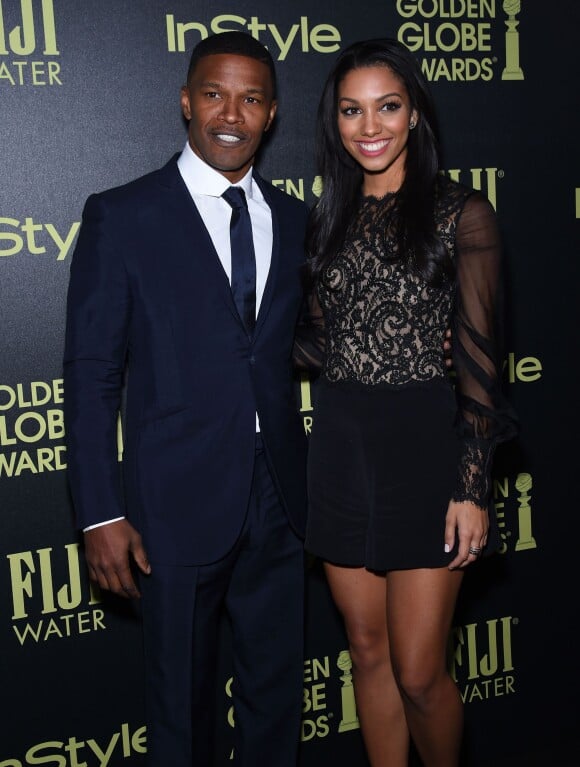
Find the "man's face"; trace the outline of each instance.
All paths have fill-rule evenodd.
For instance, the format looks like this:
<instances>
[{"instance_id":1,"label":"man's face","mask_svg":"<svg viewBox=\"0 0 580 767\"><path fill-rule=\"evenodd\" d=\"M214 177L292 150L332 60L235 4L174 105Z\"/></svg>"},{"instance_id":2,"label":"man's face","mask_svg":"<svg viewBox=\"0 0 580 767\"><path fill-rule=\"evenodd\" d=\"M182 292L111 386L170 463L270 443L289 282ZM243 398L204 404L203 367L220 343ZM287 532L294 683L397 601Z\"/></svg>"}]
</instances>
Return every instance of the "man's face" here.
<instances>
[{"instance_id":1,"label":"man's face","mask_svg":"<svg viewBox=\"0 0 580 767\"><path fill-rule=\"evenodd\" d=\"M246 56L227 54L215 54L200 58L187 84L181 90L181 105L184 116L189 122L189 143L194 153L233 183L239 181L252 165L264 132L268 130L274 117L277 106L273 96L273 87L269 70L266 64Z\"/></svg>"}]
</instances>

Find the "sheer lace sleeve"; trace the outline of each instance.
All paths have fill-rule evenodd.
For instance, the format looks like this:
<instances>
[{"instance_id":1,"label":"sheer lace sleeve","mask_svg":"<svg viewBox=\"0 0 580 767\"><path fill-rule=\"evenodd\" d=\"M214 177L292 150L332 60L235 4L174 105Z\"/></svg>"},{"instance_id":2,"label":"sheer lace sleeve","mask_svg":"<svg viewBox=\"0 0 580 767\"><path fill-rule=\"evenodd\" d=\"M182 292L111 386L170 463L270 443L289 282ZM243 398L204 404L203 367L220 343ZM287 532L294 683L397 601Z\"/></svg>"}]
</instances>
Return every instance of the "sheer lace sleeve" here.
<instances>
[{"instance_id":1,"label":"sheer lace sleeve","mask_svg":"<svg viewBox=\"0 0 580 767\"><path fill-rule=\"evenodd\" d=\"M308 372L317 376L321 369L325 350L325 334L323 313L316 295L314 291L308 294L304 301L304 305L296 329L293 353L293 362L296 369Z\"/></svg>"},{"instance_id":2,"label":"sheer lace sleeve","mask_svg":"<svg viewBox=\"0 0 580 767\"><path fill-rule=\"evenodd\" d=\"M495 214L491 205L483 195L476 193L467 199L457 225L456 244L457 285L452 326L453 362L457 377L456 390L458 405L458 428L463 446L457 485L453 498L458 501L471 501L482 507L487 507L490 494L490 470L495 445L512 437L516 431L516 417L501 391L496 334L500 280L501 246Z\"/></svg>"}]
</instances>

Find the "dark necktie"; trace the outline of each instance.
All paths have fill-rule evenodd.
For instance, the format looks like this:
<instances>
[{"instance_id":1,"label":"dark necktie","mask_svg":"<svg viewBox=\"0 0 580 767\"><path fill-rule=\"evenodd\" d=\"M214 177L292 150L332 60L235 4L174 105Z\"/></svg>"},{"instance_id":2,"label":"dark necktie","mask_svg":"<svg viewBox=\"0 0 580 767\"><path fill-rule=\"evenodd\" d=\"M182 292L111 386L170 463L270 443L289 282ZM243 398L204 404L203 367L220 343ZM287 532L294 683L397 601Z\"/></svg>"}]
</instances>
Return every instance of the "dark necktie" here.
<instances>
[{"instance_id":1,"label":"dark necktie","mask_svg":"<svg viewBox=\"0 0 580 767\"><path fill-rule=\"evenodd\" d=\"M256 303L256 267L251 222L247 206L246 198L243 188L231 186L224 192L222 196L232 208L230 227L231 253L231 287L233 296L239 315L243 322L249 335L251 335L255 325Z\"/></svg>"}]
</instances>

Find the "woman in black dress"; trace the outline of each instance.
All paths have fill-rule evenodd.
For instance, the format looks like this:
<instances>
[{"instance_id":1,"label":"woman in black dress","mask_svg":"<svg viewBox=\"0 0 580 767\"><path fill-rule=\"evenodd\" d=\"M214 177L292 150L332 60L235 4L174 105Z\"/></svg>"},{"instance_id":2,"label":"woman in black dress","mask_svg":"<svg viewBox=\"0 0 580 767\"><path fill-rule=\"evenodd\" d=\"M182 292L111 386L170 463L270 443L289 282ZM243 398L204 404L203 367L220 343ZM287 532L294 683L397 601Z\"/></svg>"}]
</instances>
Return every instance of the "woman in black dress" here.
<instances>
[{"instance_id":1,"label":"woman in black dress","mask_svg":"<svg viewBox=\"0 0 580 767\"><path fill-rule=\"evenodd\" d=\"M500 243L494 209L483 195L441 176L433 108L425 80L412 54L395 40L381 39L353 44L340 55L326 83L319 109L317 144L324 191L311 217L308 241L311 276L324 327L325 351L309 453L310 505L306 549L323 560L333 597L345 621L352 661L357 707L368 756L373 767L401 767L408 762L409 732L426 767L453 767L458 761L462 724L462 699L446 668L446 645L464 567L496 547L497 529L490 522L490 467L495 444L513 435L515 421L500 392L494 342L495 305L500 273ZM451 327L455 386L446 371L443 347L447 327Z\"/></svg>"}]
</instances>

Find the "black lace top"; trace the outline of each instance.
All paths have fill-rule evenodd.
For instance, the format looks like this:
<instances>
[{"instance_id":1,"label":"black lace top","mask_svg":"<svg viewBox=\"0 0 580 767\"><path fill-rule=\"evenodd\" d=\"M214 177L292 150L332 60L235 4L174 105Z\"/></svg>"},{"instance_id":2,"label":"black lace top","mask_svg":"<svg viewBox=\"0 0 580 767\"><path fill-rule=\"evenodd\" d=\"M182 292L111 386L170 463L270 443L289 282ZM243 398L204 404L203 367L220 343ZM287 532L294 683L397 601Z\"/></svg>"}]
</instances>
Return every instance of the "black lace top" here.
<instances>
[{"instance_id":1,"label":"black lace top","mask_svg":"<svg viewBox=\"0 0 580 767\"><path fill-rule=\"evenodd\" d=\"M442 348L446 329L451 327L453 366L459 413L457 427L463 446L454 499L471 501L482 507L487 507L490 491L490 466L495 444L511 436L515 430L515 419L500 390L495 344L496 299L500 275L500 241L494 209L482 194L442 177L438 185L435 214L438 231L455 263L456 279L443 281L442 287L432 287L410 270L405 261L397 259L397 240L395 235L396 193L382 198L362 197L358 217L349 229L344 247L326 268L318 285L319 317L318 332L324 332L325 351L321 375L326 382L333 384L348 382L356 385L378 387L406 386L448 376Z\"/></svg>"}]
</instances>

